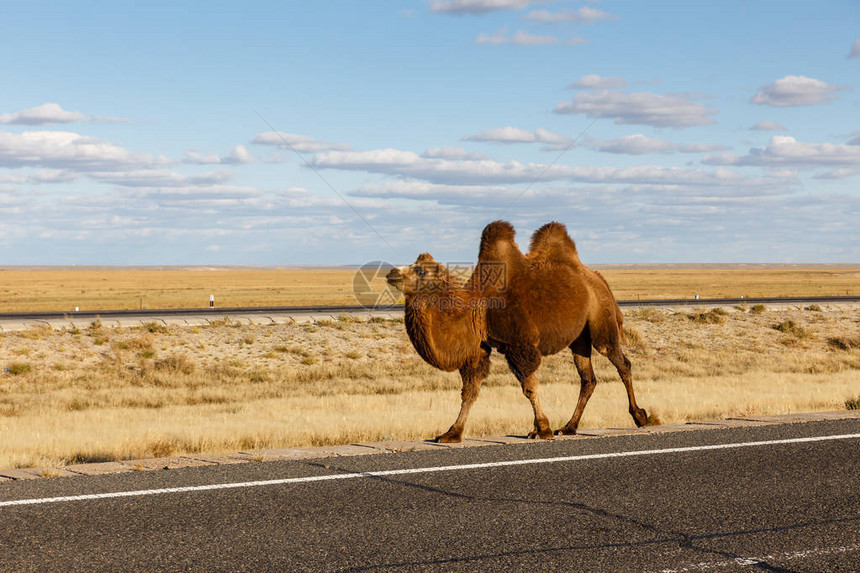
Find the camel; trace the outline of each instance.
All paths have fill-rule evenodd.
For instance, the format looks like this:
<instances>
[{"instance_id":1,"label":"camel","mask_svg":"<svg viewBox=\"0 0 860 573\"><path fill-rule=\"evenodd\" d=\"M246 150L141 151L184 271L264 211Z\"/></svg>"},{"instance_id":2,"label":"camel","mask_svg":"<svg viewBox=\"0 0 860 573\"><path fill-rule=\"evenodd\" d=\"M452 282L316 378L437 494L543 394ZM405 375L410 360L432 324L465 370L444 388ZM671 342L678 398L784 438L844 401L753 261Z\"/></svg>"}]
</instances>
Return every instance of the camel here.
<instances>
[{"instance_id":1,"label":"camel","mask_svg":"<svg viewBox=\"0 0 860 573\"><path fill-rule=\"evenodd\" d=\"M504 355L510 369L517 379L534 412L534 429L528 434L530 438L550 439L554 436L540 403L536 376L542 357L570 348L581 382L579 399L571 419L557 433L575 435L584 409L596 386L596 379L591 363L592 347L609 359L617 370L626 388L630 413L636 426L647 425L647 413L636 404L632 383L631 366L622 349L623 317L607 283L601 275L582 264L564 225L552 221L534 232L527 255L522 253L514 240L515 232L509 222L497 221L486 226L482 234L476 270L465 285L455 285L447 276L446 269L428 254L420 255L413 265L392 270L387 277L390 284L404 292L406 302L405 321L410 340L425 361L445 371L459 370L462 378L461 407L457 419L447 432L436 437L437 442L461 442L468 413L478 396L481 384L489 373L489 357L493 347Z\"/></svg>"}]
</instances>

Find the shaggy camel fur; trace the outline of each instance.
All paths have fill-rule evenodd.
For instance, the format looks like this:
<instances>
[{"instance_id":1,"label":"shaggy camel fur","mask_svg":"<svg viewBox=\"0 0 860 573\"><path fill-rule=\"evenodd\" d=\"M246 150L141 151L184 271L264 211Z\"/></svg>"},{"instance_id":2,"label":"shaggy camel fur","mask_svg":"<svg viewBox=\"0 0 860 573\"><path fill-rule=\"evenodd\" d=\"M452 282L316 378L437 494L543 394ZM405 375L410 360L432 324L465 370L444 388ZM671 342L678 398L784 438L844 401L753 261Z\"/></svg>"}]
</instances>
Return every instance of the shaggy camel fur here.
<instances>
[{"instance_id":1,"label":"shaggy camel fur","mask_svg":"<svg viewBox=\"0 0 860 573\"><path fill-rule=\"evenodd\" d=\"M430 364L447 371L460 370L463 382L461 408L457 419L448 431L436 438L440 442L460 442L469 411L477 398L481 384L488 374L490 348L497 348L504 356L534 410L534 429L528 437L550 438L553 434L539 401L536 373L542 358L570 347L581 381L580 397L572 417L558 433L575 434L586 405L597 384L591 363L591 347L595 348L613 363L626 387L630 413L638 427L647 424L647 412L637 406L633 392L630 363L621 349L622 315L608 285L601 275L582 264L564 225L552 223L543 226L533 235L528 255L524 255L514 241L515 231L508 222L498 221L487 225L482 234L478 265L470 281L462 287L452 287L444 269L428 255L421 255L413 266L392 270L388 281L406 294L406 323L410 338L421 356Z\"/></svg>"}]
</instances>

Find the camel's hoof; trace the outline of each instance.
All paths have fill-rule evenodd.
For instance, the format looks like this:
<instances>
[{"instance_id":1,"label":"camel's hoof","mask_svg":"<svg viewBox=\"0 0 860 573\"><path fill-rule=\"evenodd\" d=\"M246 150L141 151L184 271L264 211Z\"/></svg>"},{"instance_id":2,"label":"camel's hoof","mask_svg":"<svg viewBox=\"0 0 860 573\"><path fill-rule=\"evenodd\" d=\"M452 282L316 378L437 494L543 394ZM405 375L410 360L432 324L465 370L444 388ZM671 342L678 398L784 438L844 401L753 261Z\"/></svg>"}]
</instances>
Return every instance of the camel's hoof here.
<instances>
[{"instance_id":1,"label":"camel's hoof","mask_svg":"<svg viewBox=\"0 0 860 573\"><path fill-rule=\"evenodd\" d=\"M639 408L631 412L631 414L637 427L642 427L648 425L648 418L646 410Z\"/></svg>"},{"instance_id":2,"label":"camel's hoof","mask_svg":"<svg viewBox=\"0 0 860 573\"><path fill-rule=\"evenodd\" d=\"M556 431L556 435L576 435L577 431L575 428L571 428L567 426L564 427Z\"/></svg>"},{"instance_id":3,"label":"camel's hoof","mask_svg":"<svg viewBox=\"0 0 860 573\"><path fill-rule=\"evenodd\" d=\"M462 435L458 435L447 433L435 437L434 441L437 443L460 443L462 440Z\"/></svg>"},{"instance_id":4,"label":"camel's hoof","mask_svg":"<svg viewBox=\"0 0 860 573\"><path fill-rule=\"evenodd\" d=\"M541 432L535 431L530 432L527 437L529 439L539 439L537 438L548 440L553 439L554 435L550 428Z\"/></svg>"}]
</instances>

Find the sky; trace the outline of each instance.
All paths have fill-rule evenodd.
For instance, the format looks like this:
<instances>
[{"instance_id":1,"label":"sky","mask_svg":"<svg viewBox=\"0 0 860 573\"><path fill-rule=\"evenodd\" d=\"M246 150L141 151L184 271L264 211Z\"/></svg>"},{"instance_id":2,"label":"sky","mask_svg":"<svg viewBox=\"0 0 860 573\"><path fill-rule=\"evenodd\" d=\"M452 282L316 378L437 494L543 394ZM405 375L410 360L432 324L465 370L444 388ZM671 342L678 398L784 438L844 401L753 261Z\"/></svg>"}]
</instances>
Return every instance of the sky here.
<instances>
[{"instance_id":1,"label":"sky","mask_svg":"<svg viewBox=\"0 0 860 573\"><path fill-rule=\"evenodd\" d=\"M336 1L332 2L5 2L0 23L0 265L339 265L381 260L404 265L427 251L443 262L474 262L481 229L492 220L509 219L524 250L534 229L551 220L565 223L585 263L859 263L860 255L860 3L854 1L676 2L531 0Z\"/></svg>"}]
</instances>

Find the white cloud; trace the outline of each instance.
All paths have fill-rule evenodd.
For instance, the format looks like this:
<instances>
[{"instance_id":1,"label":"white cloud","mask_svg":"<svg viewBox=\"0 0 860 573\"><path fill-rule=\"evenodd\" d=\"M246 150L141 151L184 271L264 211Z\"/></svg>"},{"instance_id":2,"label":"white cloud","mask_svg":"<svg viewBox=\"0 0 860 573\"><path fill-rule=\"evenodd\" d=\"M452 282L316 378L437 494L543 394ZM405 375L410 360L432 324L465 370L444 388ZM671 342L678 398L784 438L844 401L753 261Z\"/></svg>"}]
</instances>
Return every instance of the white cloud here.
<instances>
[{"instance_id":1,"label":"white cloud","mask_svg":"<svg viewBox=\"0 0 860 573\"><path fill-rule=\"evenodd\" d=\"M553 113L566 114L585 114L589 117L601 117L614 118L616 124L640 124L658 127L668 127L681 128L715 123L711 117L716 111L693 101L688 96L675 94L658 94L647 92L628 93L603 90L600 91L577 93L571 102L559 102Z\"/></svg>"},{"instance_id":2,"label":"white cloud","mask_svg":"<svg viewBox=\"0 0 860 573\"><path fill-rule=\"evenodd\" d=\"M43 169L33 171L29 174L23 173L14 173L0 174L0 183L29 184L38 185L42 184L65 183L76 181L80 176L76 173L58 169Z\"/></svg>"},{"instance_id":3,"label":"white cloud","mask_svg":"<svg viewBox=\"0 0 860 573\"><path fill-rule=\"evenodd\" d=\"M79 175L71 171L57 170L38 170L27 176L27 182L33 184L43 184L66 183L74 182L79 179Z\"/></svg>"},{"instance_id":4,"label":"white cloud","mask_svg":"<svg viewBox=\"0 0 860 573\"><path fill-rule=\"evenodd\" d=\"M752 97L750 103L782 107L791 106L817 105L827 103L835 97L834 92L841 88L817 79L801 76L788 75L762 87L759 92Z\"/></svg>"},{"instance_id":5,"label":"white cloud","mask_svg":"<svg viewBox=\"0 0 860 573\"><path fill-rule=\"evenodd\" d=\"M607 141L592 140L591 146L598 151L619 154L641 155L655 153L671 153L675 152L692 153L712 152L725 149L724 146L700 143L692 144L679 144L669 141L649 137L642 134L634 134Z\"/></svg>"},{"instance_id":6,"label":"white cloud","mask_svg":"<svg viewBox=\"0 0 860 573\"><path fill-rule=\"evenodd\" d=\"M199 175L187 175L164 169L141 169L142 170L94 172L88 173L88 175L101 182L127 187L146 187L157 188L209 186L223 183L231 178L231 172L224 170L210 172Z\"/></svg>"},{"instance_id":7,"label":"white cloud","mask_svg":"<svg viewBox=\"0 0 860 573\"><path fill-rule=\"evenodd\" d=\"M405 177L435 183L451 185L485 185L531 183L537 180L546 181L566 180L587 183L617 184L696 185L724 186L741 184L748 185L759 185L757 181L746 179L735 172L724 169L708 171L657 166L637 166L622 168L595 166L570 166L512 161L502 163L490 160L478 160L458 161L424 158L412 152L393 149L378 149L361 152L328 152L314 156L312 163L316 168L357 171Z\"/></svg>"},{"instance_id":8,"label":"white cloud","mask_svg":"<svg viewBox=\"0 0 860 573\"><path fill-rule=\"evenodd\" d=\"M860 39L856 39L849 53L848 58L856 58L860 57Z\"/></svg>"},{"instance_id":9,"label":"white cloud","mask_svg":"<svg viewBox=\"0 0 860 573\"><path fill-rule=\"evenodd\" d=\"M697 143L692 144L682 144L678 146L678 151L685 153L704 153L709 152L722 151L729 148L717 144Z\"/></svg>"},{"instance_id":10,"label":"white cloud","mask_svg":"<svg viewBox=\"0 0 860 573\"><path fill-rule=\"evenodd\" d=\"M0 124L37 125L64 123L91 122L117 123L128 122L124 119L95 116L87 116L82 113L64 110L58 103L46 103L38 106L13 113L0 115Z\"/></svg>"},{"instance_id":11,"label":"white cloud","mask_svg":"<svg viewBox=\"0 0 860 573\"><path fill-rule=\"evenodd\" d=\"M713 156L706 156L701 162L711 165L771 166L783 166L799 168L854 166L860 167L860 146L844 144L820 143L808 143L798 142L794 137L786 136L773 136L765 149L755 148L750 149L747 155L742 157L732 154L724 154Z\"/></svg>"},{"instance_id":12,"label":"white cloud","mask_svg":"<svg viewBox=\"0 0 860 573\"><path fill-rule=\"evenodd\" d=\"M244 164L253 162L255 160L243 145L237 145L231 150L230 154L223 156L212 153L204 155L193 151L189 151L184 154L183 162L195 164Z\"/></svg>"},{"instance_id":13,"label":"white cloud","mask_svg":"<svg viewBox=\"0 0 860 573\"><path fill-rule=\"evenodd\" d=\"M564 40L552 35L537 35L522 31L516 32L510 37L504 27L491 34L482 33L476 38L475 43L489 45L518 45L529 46L552 45L580 45L588 42L582 38L572 37L568 40Z\"/></svg>"},{"instance_id":14,"label":"white cloud","mask_svg":"<svg viewBox=\"0 0 860 573\"><path fill-rule=\"evenodd\" d=\"M577 10L570 9L553 12L546 10L538 10L532 11L522 17L522 19L544 24L556 24L565 22L590 23L597 21L616 20L616 16L594 8L586 7L582 7Z\"/></svg>"},{"instance_id":15,"label":"white cloud","mask_svg":"<svg viewBox=\"0 0 860 573\"><path fill-rule=\"evenodd\" d=\"M603 90L623 88L627 86L627 82L625 78L619 76L607 77L602 77L596 74L590 74L582 77L578 80L568 85L567 89L585 89L594 90L599 89Z\"/></svg>"},{"instance_id":16,"label":"white cloud","mask_svg":"<svg viewBox=\"0 0 860 573\"><path fill-rule=\"evenodd\" d=\"M843 179L857 175L860 173L859 169L843 168L839 168L817 174L813 177L814 179L837 180Z\"/></svg>"},{"instance_id":17,"label":"white cloud","mask_svg":"<svg viewBox=\"0 0 860 573\"><path fill-rule=\"evenodd\" d=\"M502 45L510 42L510 38L508 37L506 28L501 28L492 34L481 33L475 40L475 44L496 45Z\"/></svg>"},{"instance_id":18,"label":"white cloud","mask_svg":"<svg viewBox=\"0 0 860 573\"><path fill-rule=\"evenodd\" d=\"M222 162L222 157L215 153L201 154L195 151L186 151L183 157L183 163L200 164L218 164Z\"/></svg>"},{"instance_id":19,"label":"white cloud","mask_svg":"<svg viewBox=\"0 0 860 573\"><path fill-rule=\"evenodd\" d=\"M6 114L0 115L0 123L9 124L34 125L41 125L55 123L71 123L80 122L86 120L86 116L79 112L72 112L64 110L61 106L55 103L47 103L42 105L10 114Z\"/></svg>"},{"instance_id":20,"label":"white cloud","mask_svg":"<svg viewBox=\"0 0 860 573\"><path fill-rule=\"evenodd\" d=\"M445 204L454 204L477 203L506 198L512 199L523 192L521 190L503 186L451 185L430 183L419 181L397 181L380 184L366 184L350 192L349 196L385 199L407 199L425 201L434 201Z\"/></svg>"},{"instance_id":21,"label":"white cloud","mask_svg":"<svg viewBox=\"0 0 860 573\"><path fill-rule=\"evenodd\" d=\"M255 160L243 145L236 145L231 151L231 152L222 163L239 164L251 163Z\"/></svg>"},{"instance_id":22,"label":"white cloud","mask_svg":"<svg viewBox=\"0 0 860 573\"><path fill-rule=\"evenodd\" d=\"M654 153L668 153L676 151L678 146L672 142L648 137L642 134L632 134L608 141L598 141L594 142L593 147L599 151L617 154L623 154L640 155Z\"/></svg>"},{"instance_id":23,"label":"white cloud","mask_svg":"<svg viewBox=\"0 0 860 573\"><path fill-rule=\"evenodd\" d=\"M774 121L760 121L748 129L758 131L785 131L788 129L779 123Z\"/></svg>"},{"instance_id":24,"label":"white cloud","mask_svg":"<svg viewBox=\"0 0 860 573\"><path fill-rule=\"evenodd\" d=\"M455 14L481 14L494 11L517 10L523 9L540 1L532 0L432 0L430 3L430 11L435 12Z\"/></svg>"},{"instance_id":25,"label":"white cloud","mask_svg":"<svg viewBox=\"0 0 860 573\"><path fill-rule=\"evenodd\" d=\"M487 159L487 156L481 153L471 152L459 147L450 146L429 148L421 155L426 158L453 159L463 159L478 160Z\"/></svg>"},{"instance_id":26,"label":"white cloud","mask_svg":"<svg viewBox=\"0 0 860 573\"><path fill-rule=\"evenodd\" d=\"M324 151L341 150L347 150L351 149L350 145L345 143L330 142L313 138L308 136L283 132L270 132L258 133L251 142L255 144L271 145L304 153L316 153Z\"/></svg>"},{"instance_id":27,"label":"white cloud","mask_svg":"<svg viewBox=\"0 0 860 573\"><path fill-rule=\"evenodd\" d=\"M37 166L83 170L118 170L132 167L152 166L167 163L163 157L153 158L150 154L129 151L118 145L72 132L60 131L26 131L19 134L0 131L0 167L14 167Z\"/></svg>"},{"instance_id":28,"label":"white cloud","mask_svg":"<svg viewBox=\"0 0 860 573\"><path fill-rule=\"evenodd\" d=\"M548 130L540 128L536 129L535 132L509 126L487 130L482 131L474 135L462 137L466 141L473 141L489 143L511 144L534 143L543 143L548 144L542 148L546 150L559 149L563 149L570 145L573 140L569 137L554 133Z\"/></svg>"},{"instance_id":29,"label":"white cloud","mask_svg":"<svg viewBox=\"0 0 860 573\"><path fill-rule=\"evenodd\" d=\"M470 141L475 141L501 143L531 143L537 140L533 133L526 130L508 126L506 127L482 131L477 134L461 138Z\"/></svg>"}]
</instances>

